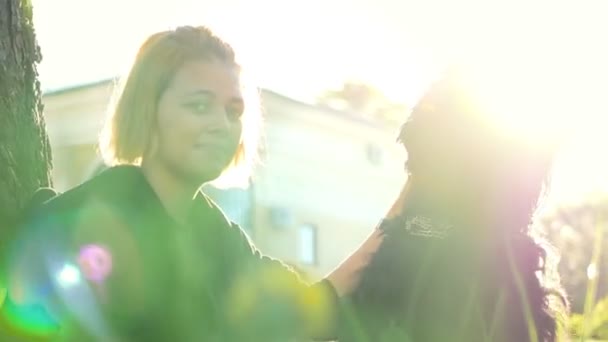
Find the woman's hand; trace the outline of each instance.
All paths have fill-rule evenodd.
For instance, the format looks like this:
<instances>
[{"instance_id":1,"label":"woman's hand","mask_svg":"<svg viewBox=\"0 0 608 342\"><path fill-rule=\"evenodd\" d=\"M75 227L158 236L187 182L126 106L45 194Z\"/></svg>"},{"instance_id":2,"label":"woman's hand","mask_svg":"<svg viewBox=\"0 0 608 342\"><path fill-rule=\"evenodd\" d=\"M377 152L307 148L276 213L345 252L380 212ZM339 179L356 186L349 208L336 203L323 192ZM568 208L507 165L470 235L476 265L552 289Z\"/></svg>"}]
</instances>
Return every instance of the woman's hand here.
<instances>
[{"instance_id":1,"label":"woman's hand","mask_svg":"<svg viewBox=\"0 0 608 342\"><path fill-rule=\"evenodd\" d=\"M365 268L380 245L384 237L384 233L378 229L374 229L374 230L357 250L353 253L345 260L332 272L327 277L339 296L347 295L355 289L359 282L362 270Z\"/></svg>"},{"instance_id":2,"label":"woman's hand","mask_svg":"<svg viewBox=\"0 0 608 342\"><path fill-rule=\"evenodd\" d=\"M339 296L347 295L355 289L359 282L361 274L381 244L384 238L384 234L381 230L376 228L367 238L359 248L345 260L332 272L326 277L334 287ZM410 182L407 182L400 194L385 217L390 218L394 217L401 213L410 187Z\"/></svg>"}]
</instances>

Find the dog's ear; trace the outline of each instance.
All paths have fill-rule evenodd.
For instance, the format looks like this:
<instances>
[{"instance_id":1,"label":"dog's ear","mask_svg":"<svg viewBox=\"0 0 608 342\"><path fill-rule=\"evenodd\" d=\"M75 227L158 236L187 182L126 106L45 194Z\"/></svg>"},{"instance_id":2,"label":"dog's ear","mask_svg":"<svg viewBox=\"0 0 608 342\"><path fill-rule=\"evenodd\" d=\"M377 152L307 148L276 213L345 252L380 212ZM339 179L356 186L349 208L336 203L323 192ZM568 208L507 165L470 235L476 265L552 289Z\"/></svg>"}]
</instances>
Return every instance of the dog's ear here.
<instances>
[{"instance_id":1,"label":"dog's ear","mask_svg":"<svg viewBox=\"0 0 608 342\"><path fill-rule=\"evenodd\" d=\"M46 202L60 194L56 190L49 187L42 187L35 191L31 198L23 210L21 217L24 220L28 218L31 215L41 206Z\"/></svg>"},{"instance_id":2,"label":"dog's ear","mask_svg":"<svg viewBox=\"0 0 608 342\"><path fill-rule=\"evenodd\" d=\"M59 194L57 191L49 187L41 187L34 193L27 206L28 209L33 209L43 204Z\"/></svg>"}]
</instances>

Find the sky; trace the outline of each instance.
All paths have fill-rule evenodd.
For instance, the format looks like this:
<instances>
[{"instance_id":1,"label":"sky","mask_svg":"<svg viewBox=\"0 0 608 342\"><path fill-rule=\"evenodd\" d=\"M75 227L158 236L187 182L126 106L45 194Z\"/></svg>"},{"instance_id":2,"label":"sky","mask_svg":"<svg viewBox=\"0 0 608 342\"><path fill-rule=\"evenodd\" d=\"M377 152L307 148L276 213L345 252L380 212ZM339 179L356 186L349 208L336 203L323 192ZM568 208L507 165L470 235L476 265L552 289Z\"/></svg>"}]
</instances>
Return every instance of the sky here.
<instances>
[{"instance_id":1,"label":"sky","mask_svg":"<svg viewBox=\"0 0 608 342\"><path fill-rule=\"evenodd\" d=\"M34 7L38 39L45 58L39 68L44 89L53 89L115 75L127 68L134 51L148 34L183 24L203 24L211 27L234 46L252 78L262 86L275 89L299 98L311 99L324 89L339 86L344 79L360 79L379 84L395 97L414 91L415 84L422 81L434 66L422 49L415 51L415 41L401 34L416 24L412 22L406 25L398 18L390 18L391 9L382 7L383 1L309 1L282 1L272 0L250 1L220 0L196 1L183 0L161 1L125 0L88 1L58 0L34 0ZM396 91L392 85L397 82L403 84ZM394 2L384 1L387 6L395 7ZM406 78L413 81L400 82Z\"/></svg>"},{"instance_id":2,"label":"sky","mask_svg":"<svg viewBox=\"0 0 608 342\"><path fill-rule=\"evenodd\" d=\"M519 75L533 74L538 77L514 78L513 82L552 103L551 110L541 119L551 125L576 123L577 130L560 163L566 166L560 170L562 198L604 189L608 191L608 159L601 154L608 146L608 106L604 100L608 91L608 46L605 42L608 29L608 2L601 0L558 1L400 0L205 0L156 0L33 0L36 33L43 55L39 70L42 87L48 91L100 80L123 74L127 69L138 46L151 33L184 24L207 25L234 46L249 78L258 85L304 101L312 101L324 90L338 87L346 80L360 80L374 85L394 100L412 104L446 62L462 58L474 64L482 64L491 58L504 62L504 72Z\"/></svg>"}]
</instances>

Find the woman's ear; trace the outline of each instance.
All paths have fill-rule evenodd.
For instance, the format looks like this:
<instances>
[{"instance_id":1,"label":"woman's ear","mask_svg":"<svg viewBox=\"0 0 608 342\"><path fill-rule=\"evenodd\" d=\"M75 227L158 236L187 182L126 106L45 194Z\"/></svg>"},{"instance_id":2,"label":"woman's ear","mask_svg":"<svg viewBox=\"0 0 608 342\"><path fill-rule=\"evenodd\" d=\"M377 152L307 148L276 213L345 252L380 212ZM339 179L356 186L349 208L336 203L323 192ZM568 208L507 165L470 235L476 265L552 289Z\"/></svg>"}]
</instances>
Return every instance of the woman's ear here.
<instances>
[{"instance_id":1,"label":"woman's ear","mask_svg":"<svg viewBox=\"0 0 608 342\"><path fill-rule=\"evenodd\" d=\"M155 130L151 132L150 133L147 145L144 150L143 153L142 158L147 157L151 157L158 153L159 145L158 139L159 141L158 135L156 130Z\"/></svg>"}]
</instances>

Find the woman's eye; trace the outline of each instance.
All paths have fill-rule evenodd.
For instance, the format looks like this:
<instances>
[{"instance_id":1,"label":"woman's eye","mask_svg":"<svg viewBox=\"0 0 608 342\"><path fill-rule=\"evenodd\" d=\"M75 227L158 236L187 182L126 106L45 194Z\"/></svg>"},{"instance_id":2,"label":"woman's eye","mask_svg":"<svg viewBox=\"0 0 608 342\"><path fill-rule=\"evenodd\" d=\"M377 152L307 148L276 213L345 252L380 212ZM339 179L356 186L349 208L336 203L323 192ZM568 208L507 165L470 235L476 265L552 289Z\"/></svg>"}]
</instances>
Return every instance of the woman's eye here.
<instances>
[{"instance_id":1,"label":"woman's eye","mask_svg":"<svg viewBox=\"0 0 608 342\"><path fill-rule=\"evenodd\" d=\"M210 105L206 102L201 101L197 101L197 102L188 103L187 106L190 109L194 112L198 114L205 114L209 111Z\"/></svg>"},{"instance_id":2,"label":"woman's eye","mask_svg":"<svg viewBox=\"0 0 608 342\"><path fill-rule=\"evenodd\" d=\"M240 119L243 114L243 108L239 106L229 106L226 108L226 112L229 119L235 121L239 119Z\"/></svg>"}]
</instances>

